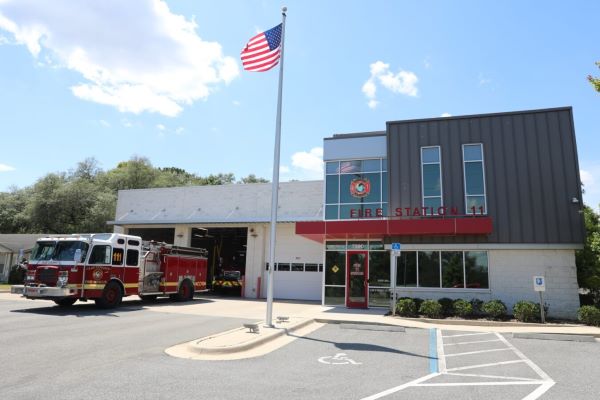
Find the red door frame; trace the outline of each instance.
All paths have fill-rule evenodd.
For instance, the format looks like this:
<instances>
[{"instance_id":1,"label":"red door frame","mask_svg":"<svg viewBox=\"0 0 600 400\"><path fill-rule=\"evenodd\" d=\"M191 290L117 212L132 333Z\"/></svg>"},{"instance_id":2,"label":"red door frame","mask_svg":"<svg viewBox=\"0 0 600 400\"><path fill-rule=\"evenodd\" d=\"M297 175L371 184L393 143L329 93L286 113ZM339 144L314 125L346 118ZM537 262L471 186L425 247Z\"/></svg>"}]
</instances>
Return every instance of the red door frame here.
<instances>
[{"instance_id":1,"label":"red door frame","mask_svg":"<svg viewBox=\"0 0 600 400\"><path fill-rule=\"evenodd\" d=\"M347 251L346 258L346 306L349 308L368 308L368 275L369 267L368 263L369 257L368 258L369 252L366 250L357 250L355 251ZM364 302L351 302L350 297L350 287L352 267L350 261L351 255L362 254L364 255L363 275L364 283Z\"/></svg>"}]
</instances>

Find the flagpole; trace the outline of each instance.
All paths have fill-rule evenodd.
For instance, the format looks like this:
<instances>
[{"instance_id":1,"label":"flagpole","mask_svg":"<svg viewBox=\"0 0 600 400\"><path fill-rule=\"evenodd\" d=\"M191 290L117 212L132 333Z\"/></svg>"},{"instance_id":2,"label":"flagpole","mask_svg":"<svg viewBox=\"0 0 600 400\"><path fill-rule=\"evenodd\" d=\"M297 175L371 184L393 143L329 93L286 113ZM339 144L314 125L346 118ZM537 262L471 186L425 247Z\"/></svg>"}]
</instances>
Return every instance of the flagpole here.
<instances>
[{"instance_id":1,"label":"flagpole","mask_svg":"<svg viewBox=\"0 0 600 400\"><path fill-rule=\"evenodd\" d=\"M268 327L273 327L272 319L273 297L273 276L275 261L275 244L278 203L279 174L280 158L281 117L282 103L282 86L283 82L284 50L285 26L287 7L282 7L282 33L281 40L280 63L279 79L278 96L274 153L272 189L270 232L269 261L267 296L267 302L266 323Z\"/></svg>"}]
</instances>

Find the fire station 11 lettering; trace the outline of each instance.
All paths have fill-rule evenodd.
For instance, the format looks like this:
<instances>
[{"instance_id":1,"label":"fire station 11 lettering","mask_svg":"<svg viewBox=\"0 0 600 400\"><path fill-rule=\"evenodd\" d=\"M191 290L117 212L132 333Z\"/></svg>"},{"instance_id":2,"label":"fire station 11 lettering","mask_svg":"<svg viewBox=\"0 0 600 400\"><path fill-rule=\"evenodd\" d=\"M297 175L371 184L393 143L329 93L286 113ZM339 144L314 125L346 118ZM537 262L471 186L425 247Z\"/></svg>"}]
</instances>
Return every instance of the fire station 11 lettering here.
<instances>
[{"instance_id":1,"label":"fire station 11 lettering","mask_svg":"<svg viewBox=\"0 0 600 400\"><path fill-rule=\"evenodd\" d=\"M394 214L395 217L409 217L432 216L444 216L448 215L452 216L456 216L460 215L457 207L451 207L443 206L438 208L432 207L400 207L395 209ZM350 209L350 218L361 218L384 217L382 208L371 209L370 207L365 209ZM470 208L470 213L467 215L484 215L484 207L473 207Z\"/></svg>"}]
</instances>

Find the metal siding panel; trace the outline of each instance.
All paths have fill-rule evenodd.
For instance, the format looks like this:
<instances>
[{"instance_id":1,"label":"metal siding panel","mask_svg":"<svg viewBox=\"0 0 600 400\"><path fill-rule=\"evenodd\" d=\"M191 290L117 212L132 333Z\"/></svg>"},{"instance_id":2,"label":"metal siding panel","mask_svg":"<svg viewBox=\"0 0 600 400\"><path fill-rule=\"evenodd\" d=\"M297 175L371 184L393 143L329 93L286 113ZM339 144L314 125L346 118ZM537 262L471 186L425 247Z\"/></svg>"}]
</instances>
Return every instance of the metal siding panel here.
<instances>
[{"instance_id":1,"label":"metal siding panel","mask_svg":"<svg viewBox=\"0 0 600 400\"><path fill-rule=\"evenodd\" d=\"M531 243L535 242L533 227L533 214L529 212L529 208L532 203L529 168L528 170L524 119L523 115L515 115L512 120L515 143L514 153L510 154L513 158L510 162L516 166L516 174L514 175L517 179L517 184L513 189L512 195L518 198L521 218L519 226L522 235L515 240L520 242ZM511 239L512 243L515 239Z\"/></svg>"},{"instance_id":2,"label":"metal siding panel","mask_svg":"<svg viewBox=\"0 0 600 400\"><path fill-rule=\"evenodd\" d=\"M568 184L565 171L561 166L567 165L564 161L564 148L561 142L563 137L560 127L559 114L555 113L547 113L548 140L550 144L549 149L550 151L549 156L553 165L552 174L555 183L554 188L556 194L563 193L563 196L559 195L556 198L555 209L551 211L556 219L557 226L555 227L558 238L557 242L562 243L568 242L572 240L573 222L570 217L569 212L562 212L570 209L569 198L567 190ZM569 230L564 228L569 226Z\"/></svg>"},{"instance_id":3,"label":"metal siding panel","mask_svg":"<svg viewBox=\"0 0 600 400\"><path fill-rule=\"evenodd\" d=\"M570 113L566 111L559 114L560 126L564 159L563 161L567 178L567 184L565 193L569 199L573 197L578 197L581 204L582 200L577 154L574 130ZM583 243L585 235L585 229L583 221L583 214L579 212L582 206L571 203L571 207L567 212L572 222L570 226L571 236L570 242Z\"/></svg>"},{"instance_id":4,"label":"metal siding panel","mask_svg":"<svg viewBox=\"0 0 600 400\"><path fill-rule=\"evenodd\" d=\"M420 157L420 151L419 146L420 142L418 125L413 123L408 125L408 143L409 153L407 158L408 164L406 167L410 174L409 181L409 193L408 204L405 206L415 206L420 205L422 193Z\"/></svg>"},{"instance_id":5,"label":"metal siding panel","mask_svg":"<svg viewBox=\"0 0 600 400\"><path fill-rule=\"evenodd\" d=\"M556 166L552 161L551 154L552 145L549 138L548 129L547 113L538 113L534 115L538 142L538 149L541 174L542 197L544 202L543 212L545 224L545 238L547 243L554 243L558 242L558 230L556 214L557 209L556 204L559 193L554 182Z\"/></svg>"},{"instance_id":6,"label":"metal siding panel","mask_svg":"<svg viewBox=\"0 0 600 400\"><path fill-rule=\"evenodd\" d=\"M511 237L511 230L515 225L510 217L513 212L518 213L518 204L516 196L509 196L509 187L508 176L516 176L516 169L514 163L507 163L507 148L514 149L512 133L512 130L503 131L501 118L493 117L488 119L490 125L491 135L491 139L488 145L484 147L486 159L486 170L494 170L486 173L494 179L488 185L488 199L492 197L494 198L493 206L488 205L489 212L494 221L494 231L497 242L508 243Z\"/></svg>"},{"instance_id":7,"label":"metal siding panel","mask_svg":"<svg viewBox=\"0 0 600 400\"><path fill-rule=\"evenodd\" d=\"M525 132L528 172L530 176L530 187L532 202L528 205L534 218L534 240L537 244L546 242L546 223L544 209L545 211L545 199L542 192L542 186L541 182L543 178L540 167L539 146L535 116L533 115L527 115L524 117L525 127Z\"/></svg>"},{"instance_id":8,"label":"metal siding panel","mask_svg":"<svg viewBox=\"0 0 600 400\"><path fill-rule=\"evenodd\" d=\"M583 230L582 217L577 211L578 206L570 202L571 197L578 196L578 175L575 142L570 109L510 113L480 117L388 123L389 135L395 134L395 138L390 138L390 158L400 158L394 171L390 170L390 209L397 207L417 206L421 204L421 180L420 147L428 145L440 145L442 153L442 175L444 190L444 204L448 206L459 205L460 212L464 212L464 185L462 153L462 143L483 143L485 164L486 191L489 215L493 221L493 233L487 236L481 235L402 237L403 243L477 243L581 243Z\"/></svg>"},{"instance_id":9,"label":"metal siding panel","mask_svg":"<svg viewBox=\"0 0 600 400\"><path fill-rule=\"evenodd\" d=\"M447 130L444 136L445 147L447 156L443 167L445 172L445 175L449 177L446 181L448 184L445 189L445 205L458 207L461 211L464 207L464 187L462 169L461 143L458 139L458 126L447 121L443 121Z\"/></svg>"},{"instance_id":10,"label":"metal siding panel","mask_svg":"<svg viewBox=\"0 0 600 400\"><path fill-rule=\"evenodd\" d=\"M401 133L400 138L405 144L403 147L401 142L399 145L400 148L398 154L400 155L399 166L400 182L396 182L400 184L400 197L394 207L401 207L405 204L410 204L411 188L411 171L409 157L411 151L409 137L408 126L404 125L399 127Z\"/></svg>"}]
</instances>

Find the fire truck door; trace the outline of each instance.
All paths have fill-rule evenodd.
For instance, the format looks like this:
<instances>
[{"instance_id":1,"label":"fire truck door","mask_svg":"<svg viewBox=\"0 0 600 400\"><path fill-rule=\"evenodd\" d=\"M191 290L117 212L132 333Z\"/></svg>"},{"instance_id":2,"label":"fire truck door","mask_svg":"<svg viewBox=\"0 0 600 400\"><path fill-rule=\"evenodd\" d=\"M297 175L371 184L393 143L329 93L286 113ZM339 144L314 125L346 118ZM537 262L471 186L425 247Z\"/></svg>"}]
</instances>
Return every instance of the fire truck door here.
<instances>
[{"instance_id":1,"label":"fire truck door","mask_svg":"<svg viewBox=\"0 0 600 400\"><path fill-rule=\"evenodd\" d=\"M111 277L117 278L123 282L125 278L124 275L124 267L123 269L124 261L124 249L115 247L112 253L112 260Z\"/></svg>"}]
</instances>

